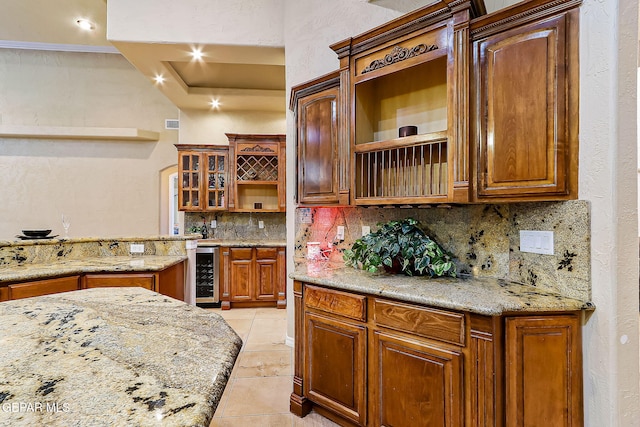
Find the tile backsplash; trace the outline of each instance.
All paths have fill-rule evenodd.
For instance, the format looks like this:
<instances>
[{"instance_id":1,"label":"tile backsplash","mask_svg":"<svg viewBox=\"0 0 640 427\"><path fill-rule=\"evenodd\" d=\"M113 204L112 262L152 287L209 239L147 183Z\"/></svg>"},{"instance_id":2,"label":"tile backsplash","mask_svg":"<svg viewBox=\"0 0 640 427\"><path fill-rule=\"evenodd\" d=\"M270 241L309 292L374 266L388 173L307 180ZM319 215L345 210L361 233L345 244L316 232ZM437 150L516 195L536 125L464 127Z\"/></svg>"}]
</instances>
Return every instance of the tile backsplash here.
<instances>
[{"instance_id":1,"label":"tile backsplash","mask_svg":"<svg viewBox=\"0 0 640 427\"><path fill-rule=\"evenodd\" d=\"M228 212L206 213L197 212L199 213L185 212L185 234L193 226L202 227L203 223L207 225L208 232L211 239L237 240L286 240L286 213L236 213ZM211 220L216 220L217 227L212 229L211 224ZM259 221L263 221L264 228L259 228Z\"/></svg>"},{"instance_id":2,"label":"tile backsplash","mask_svg":"<svg viewBox=\"0 0 640 427\"><path fill-rule=\"evenodd\" d=\"M427 233L445 249L454 255L459 274L502 278L558 292L566 296L586 300L590 300L590 206L588 201L579 201L457 206L448 207L418 208L298 208L296 212L296 228L295 257L306 256L306 242L318 241L324 249L330 243L335 243L330 259L341 262L343 250L350 247L362 234L362 226L370 226L372 231L377 230L377 224L391 220L412 217L419 221ZM519 252L519 230L554 231L554 256ZM335 238L338 226L345 226L345 240L338 243Z\"/></svg>"}]
</instances>

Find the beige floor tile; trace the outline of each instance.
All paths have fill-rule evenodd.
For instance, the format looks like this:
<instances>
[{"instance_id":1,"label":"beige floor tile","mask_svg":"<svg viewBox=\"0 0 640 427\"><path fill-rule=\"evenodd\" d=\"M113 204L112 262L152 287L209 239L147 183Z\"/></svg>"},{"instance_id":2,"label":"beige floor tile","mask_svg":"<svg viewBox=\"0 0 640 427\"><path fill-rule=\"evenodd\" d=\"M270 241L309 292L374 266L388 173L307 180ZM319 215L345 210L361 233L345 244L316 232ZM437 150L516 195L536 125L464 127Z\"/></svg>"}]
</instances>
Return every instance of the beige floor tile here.
<instances>
[{"instance_id":1,"label":"beige floor tile","mask_svg":"<svg viewBox=\"0 0 640 427\"><path fill-rule=\"evenodd\" d=\"M230 392L233 387L234 379L232 373L232 376L227 383L225 389L214 414L214 418L220 417L224 414L224 410L226 406Z\"/></svg>"},{"instance_id":2,"label":"beige floor tile","mask_svg":"<svg viewBox=\"0 0 640 427\"><path fill-rule=\"evenodd\" d=\"M236 362L233 375L237 377L256 377L279 376L292 376L291 357L291 351L285 350L283 351L246 351L240 354Z\"/></svg>"},{"instance_id":3,"label":"beige floor tile","mask_svg":"<svg viewBox=\"0 0 640 427\"><path fill-rule=\"evenodd\" d=\"M255 308L236 308L228 310L223 310L216 308L217 309L210 309L223 317L223 318L228 319L254 319L257 309Z\"/></svg>"},{"instance_id":4,"label":"beige floor tile","mask_svg":"<svg viewBox=\"0 0 640 427\"><path fill-rule=\"evenodd\" d=\"M221 414L223 418L236 416L263 415L283 413L289 413L289 398L292 387L292 377L283 377L243 378L236 378L229 394L223 413Z\"/></svg>"},{"instance_id":5,"label":"beige floor tile","mask_svg":"<svg viewBox=\"0 0 640 427\"><path fill-rule=\"evenodd\" d=\"M315 412L313 411L303 418L300 418L292 414L293 427L339 427L339 425L333 422L328 419L323 417Z\"/></svg>"},{"instance_id":6,"label":"beige floor tile","mask_svg":"<svg viewBox=\"0 0 640 427\"><path fill-rule=\"evenodd\" d=\"M210 427L288 427L292 426L293 420L291 414L275 414L273 415L264 415L246 416L222 418L215 418L210 425Z\"/></svg>"},{"instance_id":7,"label":"beige floor tile","mask_svg":"<svg viewBox=\"0 0 640 427\"><path fill-rule=\"evenodd\" d=\"M255 319L287 319L287 313L286 309L261 308L256 309Z\"/></svg>"},{"instance_id":8,"label":"beige floor tile","mask_svg":"<svg viewBox=\"0 0 640 427\"><path fill-rule=\"evenodd\" d=\"M250 332L252 326L253 320L251 319L224 319L238 335L242 338L243 342L246 342Z\"/></svg>"},{"instance_id":9,"label":"beige floor tile","mask_svg":"<svg viewBox=\"0 0 640 427\"><path fill-rule=\"evenodd\" d=\"M286 320L282 319L262 319L259 321L255 321L252 326L249 336L244 347L246 351L262 351L285 350L292 350L285 344L286 332Z\"/></svg>"}]
</instances>

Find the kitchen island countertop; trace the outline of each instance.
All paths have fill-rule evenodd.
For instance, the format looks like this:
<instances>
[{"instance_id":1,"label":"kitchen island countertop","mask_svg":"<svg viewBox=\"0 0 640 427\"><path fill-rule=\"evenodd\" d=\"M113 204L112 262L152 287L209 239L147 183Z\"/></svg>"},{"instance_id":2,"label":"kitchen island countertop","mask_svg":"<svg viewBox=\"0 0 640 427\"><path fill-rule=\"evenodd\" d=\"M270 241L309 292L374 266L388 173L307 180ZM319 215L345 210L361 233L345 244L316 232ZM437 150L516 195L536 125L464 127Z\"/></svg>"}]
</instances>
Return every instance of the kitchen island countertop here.
<instances>
[{"instance_id":1,"label":"kitchen island countertop","mask_svg":"<svg viewBox=\"0 0 640 427\"><path fill-rule=\"evenodd\" d=\"M321 261L302 261L296 263L296 270L289 275L292 279L307 283L325 286L340 290L350 291L402 301L486 315L500 315L521 312L555 312L589 310L595 310L593 303L568 297L541 288L496 278L462 277L453 278L449 277L434 278L424 277L412 277L400 274L396 275L383 273L372 274L346 266L342 263L336 263Z\"/></svg>"},{"instance_id":2,"label":"kitchen island countertop","mask_svg":"<svg viewBox=\"0 0 640 427\"><path fill-rule=\"evenodd\" d=\"M226 385L242 342L221 316L141 288L97 288L5 302L0 305L0 426L110 426L117 425L208 426Z\"/></svg>"},{"instance_id":3,"label":"kitchen island countertop","mask_svg":"<svg viewBox=\"0 0 640 427\"><path fill-rule=\"evenodd\" d=\"M0 266L0 284L11 282L43 279L52 277L88 273L158 271L163 270L187 259L187 255L175 255L171 256L165 255L143 255L139 256L117 256L87 257L80 259L61 258L57 260L45 262Z\"/></svg>"}]
</instances>

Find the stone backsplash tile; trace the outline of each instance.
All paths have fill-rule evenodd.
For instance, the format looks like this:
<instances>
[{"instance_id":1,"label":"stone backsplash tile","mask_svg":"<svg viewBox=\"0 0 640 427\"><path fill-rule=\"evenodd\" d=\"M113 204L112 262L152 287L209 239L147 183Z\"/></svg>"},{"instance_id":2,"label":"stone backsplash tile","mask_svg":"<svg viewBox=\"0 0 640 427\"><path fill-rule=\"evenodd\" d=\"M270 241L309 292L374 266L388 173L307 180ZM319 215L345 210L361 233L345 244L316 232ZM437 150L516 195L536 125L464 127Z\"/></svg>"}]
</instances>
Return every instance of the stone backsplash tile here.
<instances>
[{"instance_id":1,"label":"stone backsplash tile","mask_svg":"<svg viewBox=\"0 0 640 427\"><path fill-rule=\"evenodd\" d=\"M364 224L370 226L372 231L377 230L377 224L391 220L412 217L421 223L429 235L455 257L458 273L481 277L502 278L560 292L564 295L584 300L590 299L590 214L588 201L481 205L422 208L305 208L299 208L296 212L296 226L295 257L306 257L306 242L319 241L323 250L333 245L332 250L328 256L331 261L341 261L344 249L350 248L354 241L361 237L361 229ZM546 255L523 253L519 252L519 230L554 230L555 244L555 255ZM336 241L337 226L345 226L345 239L341 242ZM310 216L312 223L302 223L303 219Z\"/></svg>"},{"instance_id":2,"label":"stone backsplash tile","mask_svg":"<svg viewBox=\"0 0 640 427\"><path fill-rule=\"evenodd\" d=\"M188 232L191 227L195 226L199 228L206 224L210 239L231 240L286 240L286 213L243 213L221 212L213 213L185 212L185 232ZM214 230L210 226L212 220L216 220L217 226ZM264 221L264 228L260 229L258 226L259 221Z\"/></svg>"}]
</instances>

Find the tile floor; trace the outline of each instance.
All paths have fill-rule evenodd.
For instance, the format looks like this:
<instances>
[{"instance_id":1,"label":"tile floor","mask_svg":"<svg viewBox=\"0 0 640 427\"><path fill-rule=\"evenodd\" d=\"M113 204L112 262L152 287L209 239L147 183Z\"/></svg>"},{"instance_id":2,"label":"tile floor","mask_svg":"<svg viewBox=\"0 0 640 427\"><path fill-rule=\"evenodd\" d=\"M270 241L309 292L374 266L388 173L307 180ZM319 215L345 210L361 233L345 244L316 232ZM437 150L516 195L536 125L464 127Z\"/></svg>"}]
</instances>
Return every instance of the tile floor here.
<instances>
[{"instance_id":1,"label":"tile floor","mask_svg":"<svg viewBox=\"0 0 640 427\"><path fill-rule=\"evenodd\" d=\"M332 427L338 425L313 412L303 418L299 418L289 412L289 399L292 389L292 363L293 349L285 345L286 329L286 311L273 308L245 309L238 308L225 311L210 309L221 315L243 340L243 346L210 427Z\"/></svg>"}]
</instances>

